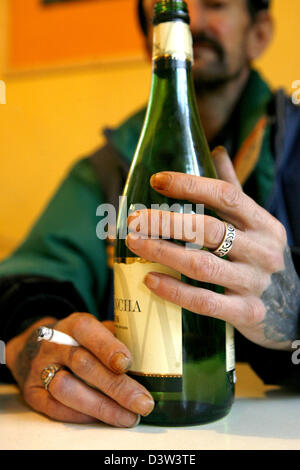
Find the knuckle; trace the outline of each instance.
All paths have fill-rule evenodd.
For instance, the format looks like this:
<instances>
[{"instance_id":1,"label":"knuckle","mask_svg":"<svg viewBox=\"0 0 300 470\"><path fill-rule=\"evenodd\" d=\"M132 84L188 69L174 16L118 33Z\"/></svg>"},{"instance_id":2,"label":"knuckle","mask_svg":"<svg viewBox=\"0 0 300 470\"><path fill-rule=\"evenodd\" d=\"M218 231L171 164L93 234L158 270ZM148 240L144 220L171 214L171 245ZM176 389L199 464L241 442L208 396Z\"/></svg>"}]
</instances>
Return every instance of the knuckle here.
<instances>
[{"instance_id":1,"label":"knuckle","mask_svg":"<svg viewBox=\"0 0 300 470\"><path fill-rule=\"evenodd\" d=\"M224 238L225 228L224 224L221 222L216 220L212 220L209 224L207 232L207 238L209 243L213 245L219 246L223 239Z\"/></svg>"},{"instance_id":2,"label":"knuckle","mask_svg":"<svg viewBox=\"0 0 300 470\"><path fill-rule=\"evenodd\" d=\"M89 354L84 349L76 347L72 347L70 350L69 355L69 359L68 363L71 370L72 370L79 375L85 375L91 373L94 367L94 361Z\"/></svg>"},{"instance_id":3,"label":"knuckle","mask_svg":"<svg viewBox=\"0 0 300 470\"><path fill-rule=\"evenodd\" d=\"M180 304L181 302L181 293L179 287L180 286L171 286L169 292L170 297L170 301L176 304Z\"/></svg>"},{"instance_id":4,"label":"knuckle","mask_svg":"<svg viewBox=\"0 0 300 470\"><path fill-rule=\"evenodd\" d=\"M164 257L165 253L165 247L163 242L159 240L158 240L154 242L153 247L153 255L155 259L159 259L163 257Z\"/></svg>"},{"instance_id":5,"label":"knuckle","mask_svg":"<svg viewBox=\"0 0 300 470\"><path fill-rule=\"evenodd\" d=\"M206 297L205 308L205 312L210 316L217 317L221 316L222 308L222 304L220 300L216 300L211 298L212 297L208 297L207 299Z\"/></svg>"},{"instance_id":6,"label":"knuckle","mask_svg":"<svg viewBox=\"0 0 300 470\"><path fill-rule=\"evenodd\" d=\"M262 314L261 310L256 303L250 300L248 303L246 311L246 320L247 326L253 326L260 322L262 319Z\"/></svg>"},{"instance_id":7,"label":"knuckle","mask_svg":"<svg viewBox=\"0 0 300 470\"><path fill-rule=\"evenodd\" d=\"M261 207L258 207L255 202L254 204L251 200L247 202L251 208L251 224L257 231L257 227L261 227L266 225L265 224L264 214L261 210Z\"/></svg>"},{"instance_id":8,"label":"knuckle","mask_svg":"<svg viewBox=\"0 0 300 470\"><path fill-rule=\"evenodd\" d=\"M92 314L86 313L76 312L70 316L73 326L73 331L76 335L76 331L81 331L86 328L94 317Z\"/></svg>"},{"instance_id":9,"label":"knuckle","mask_svg":"<svg viewBox=\"0 0 300 470\"><path fill-rule=\"evenodd\" d=\"M196 195L198 192L198 179L190 175L186 175L186 177L183 182L185 192L190 195Z\"/></svg>"},{"instance_id":10,"label":"knuckle","mask_svg":"<svg viewBox=\"0 0 300 470\"><path fill-rule=\"evenodd\" d=\"M204 277L208 280L213 280L217 279L220 275L220 268L219 261L217 257L213 255L206 257L202 265L202 273Z\"/></svg>"},{"instance_id":11,"label":"knuckle","mask_svg":"<svg viewBox=\"0 0 300 470\"><path fill-rule=\"evenodd\" d=\"M269 272L272 274L281 270L284 269L284 260L283 253L282 253L278 250L273 250L268 253L267 258L267 264Z\"/></svg>"},{"instance_id":12,"label":"knuckle","mask_svg":"<svg viewBox=\"0 0 300 470\"><path fill-rule=\"evenodd\" d=\"M269 276L261 275L261 271L255 270L254 269L252 280L252 284L250 280L249 279L249 283L245 288L246 295L250 295L254 293L258 295L260 294L267 284L269 279Z\"/></svg>"},{"instance_id":13,"label":"knuckle","mask_svg":"<svg viewBox=\"0 0 300 470\"><path fill-rule=\"evenodd\" d=\"M277 220L276 221L274 229L274 232L277 238L281 245L286 245L287 243L287 236L285 227Z\"/></svg>"},{"instance_id":14,"label":"knuckle","mask_svg":"<svg viewBox=\"0 0 300 470\"><path fill-rule=\"evenodd\" d=\"M220 311L219 307L218 302L210 297L210 295L206 294L196 294L191 297L191 306L192 310L209 316L214 316Z\"/></svg>"},{"instance_id":15,"label":"knuckle","mask_svg":"<svg viewBox=\"0 0 300 470\"><path fill-rule=\"evenodd\" d=\"M99 398L97 401L95 408L95 415L97 418L98 419L103 420L107 413L107 404L103 398Z\"/></svg>"},{"instance_id":16,"label":"knuckle","mask_svg":"<svg viewBox=\"0 0 300 470\"><path fill-rule=\"evenodd\" d=\"M104 392L105 392L105 394L115 399L119 398L120 396L124 394L126 387L127 377L126 375L122 375L120 376L113 377L113 378L110 382L106 384Z\"/></svg>"},{"instance_id":17,"label":"knuckle","mask_svg":"<svg viewBox=\"0 0 300 470\"><path fill-rule=\"evenodd\" d=\"M174 218L171 219L171 214L169 212L165 211L161 211L160 222L161 233L164 238L171 238L171 220L173 221L173 226L174 224Z\"/></svg>"},{"instance_id":18,"label":"knuckle","mask_svg":"<svg viewBox=\"0 0 300 470\"><path fill-rule=\"evenodd\" d=\"M188 267L190 272L192 276L198 277L201 271L202 273L203 269L203 261L197 254L193 253L194 254L190 254L188 260Z\"/></svg>"},{"instance_id":19,"label":"knuckle","mask_svg":"<svg viewBox=\"0 0 300 470\"><path fill-rule=\"evenodd\" d=\"M235 208L239 205L240 201L241 192L238 188L233 185L229 183L223 182L220 187L219 194L220 199L222 204L226 207L231 208Z\"/></svg>"},{"instance_id":20,"label":"knuckle","mask_svg":"<svg viewBox=\"0 0 300 470\"><path fill-rule=\"evenodd\" d=\"M84 353L78 358L77 368L79 375L87 376L91 375L95 367L95 361L91 358L89 354Z\"/></svg>"},{"instance_id":21,"label":"knuckle","mask_svg":"<svg viewBox=\"0 0 300 470\"><path fill-rule=\"evenodd\" d=\"M246 273L241 271L237 275L235 279L235 284L236 288L241 295L247 297L254 293L258 295L261 295L262 286L264 286L265 278L269 277L262 274L261 269L253 268L249 268L249 271Z\"/></svg>"},{"instance_id":22,"label":"knuckle","mask_svg":"<svg viewBox=\"0 0 300 470\"><path fill-rule=\"evenodd\" d=\"M83 313L79 312L76 312L72 313L69 317L69 319L73 321L74 322L75 322L83 316L81 315L85 315Z\"/></svg>"}]
</instances>

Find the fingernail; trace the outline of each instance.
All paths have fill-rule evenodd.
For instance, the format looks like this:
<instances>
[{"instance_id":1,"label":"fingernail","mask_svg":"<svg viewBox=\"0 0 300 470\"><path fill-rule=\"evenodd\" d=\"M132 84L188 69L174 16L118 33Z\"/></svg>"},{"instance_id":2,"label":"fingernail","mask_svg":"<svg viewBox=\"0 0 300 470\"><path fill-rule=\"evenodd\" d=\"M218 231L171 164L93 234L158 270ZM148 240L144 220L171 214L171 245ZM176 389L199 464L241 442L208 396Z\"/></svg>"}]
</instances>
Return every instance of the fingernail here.
<instances>
[{"instance_id":1,"label":"fingernail","mask_svg":"<svg viewBox=\"0 0 300 470\"><path fill-rule=\"evenodd\" d=\"M133 248L137 248L140 246L142 239L140 236L135 233L129 233L126 238L125 242L127 246Z\"/></svg>"},{"instance_id":2,"label":"fingernail","mask_svg":"<svg viewBox=\"0 0 300 470\"><path fill-rule=\"evenodd\" d=\"M140 394L135 398L131 404L131 410L143 416L145 416L149 415L152 411L154 407L154 402L152 398L145 394Z\"/></svg>"},{"instance_id":3,"label":"fingernail","mask_svg":"<svg viewBox=\"0 0 300 470\"><path fill-rule=\"evenodd\" d=\"M160 281L160 278L154 274L150 273L148 273L144 279L144 282L148 288L153 289L157 289L159 285Z\"/></svg>"},{"instance_id":4,"label":"fingernail","mask_svg":"<svg viewBox=\"0 0 300 470\"><path fill-rule=\"evenodd\" d=\"M150 182L151 186L155 189L163 190L167 190L169 187L171 183L172 179L171 175L170 175L166 173L157 173L151 177Z\"/></svg>"},{"instance_id":5,"label":"fingernail","mask_svg":"<svg viewBox=\"0 0 300 470\"><path fill-rule=\"evenodd\" d=\"M118 426L122 427L131 428L137 426L139 423L141 418L140 415L136 416L133 420L128 418L128 412L124 412L122 410L119 414L118 419Z\"/></svg>"},{"instance_id":6,"label":"fingernail","mask_svg":"<svg viewBox=\"0 0 300 470\"><path fill-rule=\"evenodd\" d=\"M125 354L121 352L116 352L113 356L110 363L111 368L118 372L118 373L127 371L130 368L131 364L131 360Z\"/></svg>"},{"instance_id":7,"label":"fingernail","mask_svg":"<svg viewBox=\"0 0 300 470\"><path fill-rule=\"evenodd\" d=\"M225 147L223 146L217 146L217 147L213 149L212 153L212 157L214 157L220 154L221 153L227 153L227 151Z\"/></svg>"}]
</instances>

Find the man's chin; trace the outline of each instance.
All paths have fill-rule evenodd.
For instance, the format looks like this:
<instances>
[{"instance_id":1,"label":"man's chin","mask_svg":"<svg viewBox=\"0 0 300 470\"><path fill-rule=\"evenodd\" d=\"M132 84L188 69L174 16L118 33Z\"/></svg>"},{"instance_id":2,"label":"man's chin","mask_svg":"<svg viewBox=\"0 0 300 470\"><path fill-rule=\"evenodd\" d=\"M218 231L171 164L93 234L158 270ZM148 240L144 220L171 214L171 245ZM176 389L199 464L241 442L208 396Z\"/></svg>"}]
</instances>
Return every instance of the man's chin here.
<instances>
[{"instance_id":1,"label":"man's chin","mask_svg":"<svg viewBox=\"0 0 300 470\"><path fill-rule=\"evenodd\" d=\"M201 66L200 64L195 63L193 69L193 75L196 89L199 93L201 90L206 91L217 89L222 87L235 80L239 78L243 70L241 69L234 73L229 73L225 68L215 67L211 65L206 67Z\"/></svg>"},{"instance_id":2,"label":"man's chin","mask_svg":"<svg viewBox=\"0 0 300 470\"><path fill-rule=\"evenodd\" d=\"M228 75L227 67L223 64L217 63L214 61L207 61L202 58L194 60L193 69L193 74L195 79L207 81L214 81L219 79Z\"/></svg>"}]
</instances>

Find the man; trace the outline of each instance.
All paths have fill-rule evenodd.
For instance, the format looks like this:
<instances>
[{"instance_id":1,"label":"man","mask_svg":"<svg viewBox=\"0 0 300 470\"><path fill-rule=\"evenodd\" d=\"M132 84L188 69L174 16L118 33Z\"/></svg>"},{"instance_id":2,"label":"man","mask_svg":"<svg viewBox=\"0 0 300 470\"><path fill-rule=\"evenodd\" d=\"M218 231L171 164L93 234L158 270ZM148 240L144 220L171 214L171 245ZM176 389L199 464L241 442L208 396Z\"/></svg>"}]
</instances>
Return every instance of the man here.
<instances>
[{"instance_id":1,"label":"man","mask_svg":"<svg viewBox=\"0 0 300 470\"><path fill-rule=\"evenodd\" d=\"M185 285L174 279L160 275L149 275L145 281L147 286L157 294L199 314L209 315L231 322L237 329L237 358L247 360L266 383L300 386L300 370L291 363L291 343L299 337L300 283L296 270L299 266L300 220L297 204L300 148L296 137L300 122L299 112L281 95L273 95L257 73L251 70L251 64L266 48L272 35L272 22L267 0L191 0L189 4L195 47L195 81L200 113L210 145L225 145L233 158L234 168L224 149L219 147L212 153L220 180L205 181L201 178L165 172L151 178L153 188L171 197L198 201L214 208L226 220L236 225L237 236L228 261L217 258L212 253L201 251L192 261L181 248L163 240L127 240L130 249L141 256L173 267L191 277L226 286L226 295L221 296L211 292ZM95 316L107 321L109 280L104 243L95 237L96 208L101 202L116 201L137 142L144 115L143 109L116 130L107 132L107 145L89 159L81 160L72 170L29 236L13 255L0 265L0 334L7 343L7 365L21 389L28 404L36 410L58 420L87 423L99 420L116 426L129 427L139 422L139 415L147 415L153 408L153 401L148 391L126 375L131 359L129 350L113 336L111 322L100 323ZM70 335L80 343L80 348L36 342L36 327L47 324ZM211 218L205 226L204 243L211 250L217 249L224 235L223 223ZM139 11L148 49L151 41L150 18L154 0L139 1ZM50 363L68 367L57 372L46 390L41 383L40 374Z\"/></svg>"}]
</instances>

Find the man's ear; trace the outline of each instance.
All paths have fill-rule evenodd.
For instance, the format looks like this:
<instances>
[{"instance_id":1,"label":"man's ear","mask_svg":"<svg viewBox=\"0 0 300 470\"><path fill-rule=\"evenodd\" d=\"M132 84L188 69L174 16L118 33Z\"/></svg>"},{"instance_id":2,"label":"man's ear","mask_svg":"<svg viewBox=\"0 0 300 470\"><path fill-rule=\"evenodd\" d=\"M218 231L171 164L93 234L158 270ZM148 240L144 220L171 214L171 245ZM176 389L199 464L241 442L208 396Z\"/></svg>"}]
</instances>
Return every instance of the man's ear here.
<instances>
[{"instance_id":1,"label":"man's ear","mask_svg":"<svg viewBox=\"0 0 300 470\"><path fill-rule=\"evenodd\" d=\"M147 24L147 34L144 38L144 48L146 52L147 57L151 62L152 56L152 50L153 30L152 19L155 1L153 0L144 0L143 3L144 12L145 16L145 20Z\"/></svg>"},{"instance_id":2,"label":"man's ear","mask_svg":"<svg viewBox=\"0 0 300 470\"><path fill-rule=\"evenodd\" d=\"M269 11L264 10L259 12L258 12L252 24L251 24L247 42L247 55L250 62L259 58L267 48L273 37L274 25L273 19Z\"/></svg>"}]
</instances>

